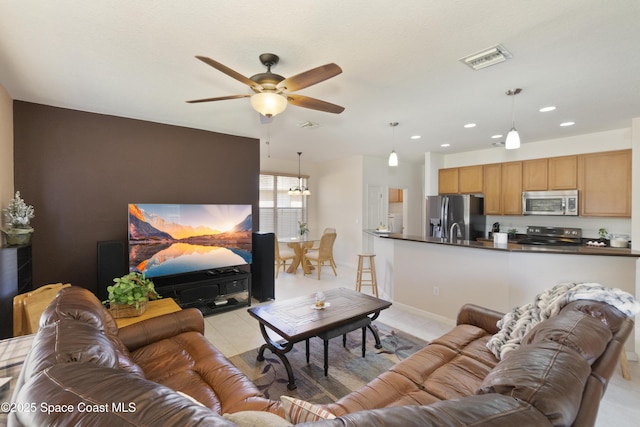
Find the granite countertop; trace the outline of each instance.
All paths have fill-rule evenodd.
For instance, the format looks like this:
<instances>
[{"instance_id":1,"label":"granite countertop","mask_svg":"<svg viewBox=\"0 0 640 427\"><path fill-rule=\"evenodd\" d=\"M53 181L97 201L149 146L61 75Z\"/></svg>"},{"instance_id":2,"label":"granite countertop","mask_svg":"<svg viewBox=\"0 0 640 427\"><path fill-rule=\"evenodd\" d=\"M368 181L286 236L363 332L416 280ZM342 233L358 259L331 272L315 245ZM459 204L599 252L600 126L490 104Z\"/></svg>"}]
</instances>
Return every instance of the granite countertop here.
<instances>
[{"instance_id":1,"label":"granite countertop","mask_svg":"<svg viewBox=\"0 0 640 427\"><path fill-rule=\"evenodd\" d=\"M363 230L367 233L382 238L436 244L491 250L534 253L586 255L615 256L640 257L640 252L626 248L598 247L584 246L552 246L530 245L522 245L515 242L510 242L505 245L493 245L491 241L474 241L464 240L451 243L441 238L415 236L390 233L381 233L374 230Z\"/></svg>"}]
</instances>

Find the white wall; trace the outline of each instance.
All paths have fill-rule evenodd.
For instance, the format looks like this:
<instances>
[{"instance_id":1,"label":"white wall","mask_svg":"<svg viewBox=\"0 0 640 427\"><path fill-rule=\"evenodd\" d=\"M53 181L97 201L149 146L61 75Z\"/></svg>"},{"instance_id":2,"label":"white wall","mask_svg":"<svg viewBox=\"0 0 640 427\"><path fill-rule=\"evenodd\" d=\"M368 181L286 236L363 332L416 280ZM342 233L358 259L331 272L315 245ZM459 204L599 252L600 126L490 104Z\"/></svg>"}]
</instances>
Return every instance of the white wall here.
<instances>
[{"instance_id":1,"label":"white wall","mask_svg":"<svg viewBox=\"0 0 640 427\"><path fill-rule=\"evenodd\" d=\"M0 209L7 207L10 200L13 196L14 188L14 162L13 139L13 101L4 87L0 84ZM0 224L3 224L3 218L0 218Z\"/></svg>"},{"instance_id":2,"label":"white wall","mask_svg":"<svg viewBox=\"0 0 640 427\"><path fill-rule=\"evenodd\" d=\"M337 236L334 246L334 257L337 264L355 266L357 262L357 255L362 249L363 187L363 156L351 156L317 165L316 178L319 190L314 194L317 225L320 232L326 227L336 227Z\"/></svg>"}]
</instances>

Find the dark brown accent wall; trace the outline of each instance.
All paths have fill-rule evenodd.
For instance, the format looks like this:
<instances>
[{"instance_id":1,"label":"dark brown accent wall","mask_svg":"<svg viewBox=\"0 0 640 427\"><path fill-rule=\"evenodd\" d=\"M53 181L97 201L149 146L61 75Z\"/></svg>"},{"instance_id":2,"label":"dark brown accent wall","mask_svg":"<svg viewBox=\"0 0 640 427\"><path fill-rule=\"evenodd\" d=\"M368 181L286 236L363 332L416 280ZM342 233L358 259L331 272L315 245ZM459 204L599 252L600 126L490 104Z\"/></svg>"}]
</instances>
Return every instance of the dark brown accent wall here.
<instances>
[{"instance_id":1,"label":"dark brown accent wall","mask_svg":"<svg viewBox=\"0 0 640 427\"><path fill-rule=\"evenodd\" d=\"M97 273L97 242L108 240L127 241L127 203L214 203L253 204L253 229L259 230L258 212L260 156L258 140L175 126L16 101L14 105L14 161L15 189L20 191L26 202L34 206L36 216L32 222L35 231L32 242L34 288L48 283L67 282L96 291Z\"/></svg>"}]
</instances>

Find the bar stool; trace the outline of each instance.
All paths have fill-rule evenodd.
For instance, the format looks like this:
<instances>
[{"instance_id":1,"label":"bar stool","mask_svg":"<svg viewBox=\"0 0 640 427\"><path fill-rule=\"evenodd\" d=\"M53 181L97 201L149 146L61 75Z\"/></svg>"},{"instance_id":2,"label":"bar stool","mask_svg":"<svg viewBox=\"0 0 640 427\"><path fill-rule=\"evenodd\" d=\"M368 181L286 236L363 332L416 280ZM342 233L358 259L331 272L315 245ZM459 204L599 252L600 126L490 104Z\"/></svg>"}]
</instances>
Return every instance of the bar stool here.
<instances>
[{"instance_id":1,"label":"bar stool","mask_svg":"<svg viewBox=\"0 0 640 427\"><path fill-rule=\"evenodd\" d=\"M375 264L374 260L375 254L359 254L356 284L356 291L361 292L361 286L372 286L372 291L377 298L378 296L377 279L375 269ZM368 257L369 262L369 266L365 268L363 260ZM363 278L364 273L369 273L369 278Z\"/></svg>"}]
</instances>

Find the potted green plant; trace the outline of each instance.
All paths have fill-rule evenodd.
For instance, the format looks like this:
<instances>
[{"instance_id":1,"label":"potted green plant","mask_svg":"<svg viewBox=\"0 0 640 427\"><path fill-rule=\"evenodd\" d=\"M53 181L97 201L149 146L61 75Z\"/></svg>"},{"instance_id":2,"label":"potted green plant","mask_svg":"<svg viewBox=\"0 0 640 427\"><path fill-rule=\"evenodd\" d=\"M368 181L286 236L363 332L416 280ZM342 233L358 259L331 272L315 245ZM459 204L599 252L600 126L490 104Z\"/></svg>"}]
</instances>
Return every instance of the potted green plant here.
<instances>
[{"instance_id":1,"label":"potted green plant","mask_svg":"<svg viewBox=\"0 0 640 427\"><path fill-rule=\"evenodd\" d=\"M14 198L10 202L8 207L3 210L4 215L7 222L7 227L2 229L6 237L7 245L12 246L27 245L30 241L31 235L34 230L30 225L30 220L35 217L33 206L26 204L24 200L20 197L20 192L16 191Z\"/></svg>"},{"instance_id":2,"label":"potted green plant","mask_svg":"<svg viewBox=\"0 0 640 427\"><path fill-rule=\"evenodd\" d=\"M300 237L303 237L309 230L306 222L298 221L299 227L299 233Z\"/></svg>"},{"instance_id":3,"label":"potted green plant","mask_svg":"<svg viewBox=\"0 0 640 427\"><path fill-rule=\"evenodd\" d=\"M132 317L141 315L146 311L148 300L152 300L162 298L156 291L152 280L137 272L132 272L119 278L113 278L115 284L107 287L108 297L103 303L109 305L109 310L115 318Z\"/></svg>"}]
</instances>

